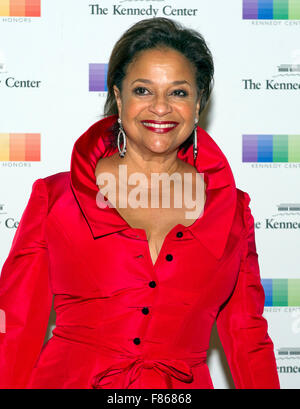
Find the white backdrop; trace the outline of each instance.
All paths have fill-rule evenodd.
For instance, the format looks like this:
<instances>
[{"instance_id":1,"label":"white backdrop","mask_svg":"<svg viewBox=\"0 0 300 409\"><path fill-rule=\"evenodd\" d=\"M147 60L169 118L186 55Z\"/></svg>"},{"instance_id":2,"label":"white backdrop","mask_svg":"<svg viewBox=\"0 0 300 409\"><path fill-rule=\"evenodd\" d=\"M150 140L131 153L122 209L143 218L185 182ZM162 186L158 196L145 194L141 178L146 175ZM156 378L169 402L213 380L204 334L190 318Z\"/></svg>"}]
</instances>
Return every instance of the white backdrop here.
<instances>
[{"instance_id":1,"label":"white backdrop","mask_svg":"<svg viewBox=\"0 0 300 409\"><path fill-rule=\"evenodd\" d=\"M269 333L274 343L279 375L282 388L300 388L300 257L299 253L300 231L300 199L299 195L300 151L299 97L300 89L300 0L105 0L95 2L84 0L26 0L27 4L41 5L41 16L29 16L28 9L20 10L17 17L13 7L16 0L0 0L0 269L7 257L17 226L30 195L32 183L38 178L69 169L72 147L77 138L93 123L100 119L106 94L104 89L90 92L89 73L90 64L107 64L114 43L130 25L144 18L159 16L170 17L200 31L204 36L214 56L216 74L214 90L202 125L225 153L233 170L238 187L248 192L252 200L250 205L256 222L256 239L262 279L266 292L265 316L269 324ZM234 388L231 376L214 328L208 362L215 388ZM9 157L8 140L18 145L19 134L40 134L40 147L37 142L31 149L40 150L40 160L16 157L16 149L11 144ZM243 135L251 135L249 143L258 140L254 155L258 152L258 158L245 162L252 151L243 141ZM51 329L56 317L52 316L47 337L51 335ZM256 14L246 19L250 5ZM263 145L263 135L269 135L269 145ZM282 10L282 15L275 14L266 14L270 10ZM277 139L282 139L281 148L276 145Z\"/></svg>"}]
</instances>

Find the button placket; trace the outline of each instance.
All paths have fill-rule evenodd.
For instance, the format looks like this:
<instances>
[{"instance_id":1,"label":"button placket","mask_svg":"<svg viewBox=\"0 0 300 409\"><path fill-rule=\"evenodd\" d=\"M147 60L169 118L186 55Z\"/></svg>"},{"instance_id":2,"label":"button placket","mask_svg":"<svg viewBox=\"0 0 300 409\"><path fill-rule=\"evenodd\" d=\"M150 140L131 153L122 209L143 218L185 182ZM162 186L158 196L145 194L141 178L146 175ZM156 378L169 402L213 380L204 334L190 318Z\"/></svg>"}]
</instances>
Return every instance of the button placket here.
<instances>
[{"instance_id":1,"label":"button placket","mask_svg":"<svg viewBox=\"0 0 300 409\"><path fill-rule=\"evenodd\" d=\"M151 312L150 311L148 307L144 306L145 307L139 307L140 313L147 315ZM141 345L141 341L140 337L136 337L132 339L133 344L137 346ZM136 259L140 259L142 262L144 258L145 260L145 255L141 253L137 253L135 256ZM156 287L156 283L153 279L152 281L148 282L149 287L151 288L155 288ZM139 238L142 240L144 239L144 236L142 231L142 234L134 234L134 237ZM148 248L149 250L149 246L148 244Z\"/></svg>"}]
</instances>

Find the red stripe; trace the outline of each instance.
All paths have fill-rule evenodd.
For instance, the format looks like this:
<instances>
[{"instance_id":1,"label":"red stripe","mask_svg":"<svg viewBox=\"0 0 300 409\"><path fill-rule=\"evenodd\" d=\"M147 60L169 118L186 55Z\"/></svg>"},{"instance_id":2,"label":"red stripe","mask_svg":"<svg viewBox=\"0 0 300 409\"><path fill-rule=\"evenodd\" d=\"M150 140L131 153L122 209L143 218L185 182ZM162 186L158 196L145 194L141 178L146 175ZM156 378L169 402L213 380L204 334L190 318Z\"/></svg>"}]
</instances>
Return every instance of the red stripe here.
<instances>
[{"instance_id":1,"label":"red stripe","mask_svg":"<svg viewBox=\"0 0 300 409\"><path fill-rule=\"evenodd\" d=\"M41 0L26 0L25 3L25 13L26 17L40 17L41 13Z\"/></svg>"},{"instance_id":2,"label":"red stripe","mask_svg":"<svg viewBox=\"0 0 300 409\"><path fill-rule=\"evenodd\" d=\"M25 161L39 161L41 160L40 153L40 134L26 134L26 142L25 157Z\"/></svg>"}]
</instances>

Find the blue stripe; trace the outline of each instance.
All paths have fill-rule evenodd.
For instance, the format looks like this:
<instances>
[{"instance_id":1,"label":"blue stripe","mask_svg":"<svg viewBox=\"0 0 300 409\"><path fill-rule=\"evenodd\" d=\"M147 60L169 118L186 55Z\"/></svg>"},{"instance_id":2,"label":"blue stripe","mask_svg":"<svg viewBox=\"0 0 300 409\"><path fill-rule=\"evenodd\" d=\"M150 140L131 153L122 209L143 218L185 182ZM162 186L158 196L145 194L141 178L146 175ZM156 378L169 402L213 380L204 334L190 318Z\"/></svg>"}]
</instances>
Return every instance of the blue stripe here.
<instances>
[{"instance_id":1,"label":"blue stripe","mask_svg":"<svg viewBox=\"0 0 300 409\"><path fill-rule=\"evenodd\" d=\"M273 0L258 0L258 19L273 19Z\"/></svg>"},{"instance_id":2,"label":"blue stripe","mask_svg":"<svg viewBox=\"0 0 300 409\"><path fill-rule=\"evenodd\" d=\"M108 68L108 64L105 64L105 82L104 91L108 91L107 86L107 78Z\"/></svg>"},{"instance_id":3,"label":"blue stripe","mask_svg":"<svg viewBox=\"0 0 300 409\"><path fill-rule=\"evenodd\" d=\"M262 279L261 281L264 289L265 295L265 305L266 307L271 306L273 306L273 296L272 283L272 279Z\"/></svg>"},{"instance_id":4,"label":"blue stripe","mask_svg":"<svg viewBox=\"0 0 300 409\"><path fill-rule=\"evenodd\" d=\"M257 149L258 152L257 157L257 161L260 162L273 162L273 135L260 135L258 136Z\"/></svg>"}]
</instances>

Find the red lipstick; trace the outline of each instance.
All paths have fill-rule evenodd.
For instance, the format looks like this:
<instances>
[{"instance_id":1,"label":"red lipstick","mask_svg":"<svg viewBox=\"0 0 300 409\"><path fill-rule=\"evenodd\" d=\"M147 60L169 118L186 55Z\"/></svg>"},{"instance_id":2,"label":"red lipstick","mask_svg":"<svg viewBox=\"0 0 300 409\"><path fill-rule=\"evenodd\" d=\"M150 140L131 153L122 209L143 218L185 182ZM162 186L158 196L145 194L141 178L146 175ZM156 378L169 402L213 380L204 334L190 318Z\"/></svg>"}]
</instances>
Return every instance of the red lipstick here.
<instances>
[{"instance_id":1,"label":"red lipstick","mask_svg":"<svg viewBox=\"0 0 300 409\"><path fill-rule=\"evenodd\" d=\"M172 121L162 121L148 120L144 120L146 121L141 121L142 125L147 129L153 132L158 133L165 133L169 132L174 129L175 129L178 124L178 122Z\"/></svg>"}]
</instances>

